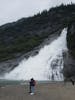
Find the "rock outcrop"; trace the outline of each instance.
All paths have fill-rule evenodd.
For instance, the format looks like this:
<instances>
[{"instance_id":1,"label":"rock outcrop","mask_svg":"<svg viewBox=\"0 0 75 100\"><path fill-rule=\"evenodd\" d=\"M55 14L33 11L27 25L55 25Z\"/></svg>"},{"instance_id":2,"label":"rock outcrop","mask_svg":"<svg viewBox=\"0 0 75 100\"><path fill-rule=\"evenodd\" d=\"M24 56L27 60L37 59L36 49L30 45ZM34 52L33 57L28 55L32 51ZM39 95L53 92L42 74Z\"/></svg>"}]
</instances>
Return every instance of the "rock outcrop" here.
<instances>
[{"instance_id":1,"label":"rock outcrop","mask_svg":"<svg viewBox=\"0 0 75 100\"><path fill-rule=\"evenodd\" d=\"M67 35L67 43L68 51L65 56L64 59L64 76L69 79L69 78L73 78L75 81L75 22L70 22L72 23L69 23Z\"/></svg>"}]
</instances>

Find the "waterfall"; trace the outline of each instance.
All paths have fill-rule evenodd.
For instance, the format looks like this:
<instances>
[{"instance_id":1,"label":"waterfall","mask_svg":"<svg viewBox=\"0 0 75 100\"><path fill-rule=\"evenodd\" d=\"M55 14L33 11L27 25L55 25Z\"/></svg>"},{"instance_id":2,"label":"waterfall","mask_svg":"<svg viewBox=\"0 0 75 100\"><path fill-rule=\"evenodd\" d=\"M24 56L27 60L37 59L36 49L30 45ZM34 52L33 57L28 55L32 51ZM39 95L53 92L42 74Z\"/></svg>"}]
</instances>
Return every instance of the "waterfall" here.
<instances>
[{"instance_id":1,"label":"waterfall","mask_svg":"<svg viewBox=\"0 0 75 100\"><path fill-rule=\"evenodd\" d=\"M68 29L64 28L61 33L60 36L49 44L40 49L39 53L35 56L31 57L30 56L27 60L25 59L22 61L20 63L16 68L9 73L6 73L4 77L4 79L20 80L30 80L31 77L32 79L32 77L36 80L48 80L61 81L63 80L63 76L62 72L63 66L63 58L62 54L64 50L65 52L67 49L66 38L67 30Z\"/></svg>"}]
</instances>

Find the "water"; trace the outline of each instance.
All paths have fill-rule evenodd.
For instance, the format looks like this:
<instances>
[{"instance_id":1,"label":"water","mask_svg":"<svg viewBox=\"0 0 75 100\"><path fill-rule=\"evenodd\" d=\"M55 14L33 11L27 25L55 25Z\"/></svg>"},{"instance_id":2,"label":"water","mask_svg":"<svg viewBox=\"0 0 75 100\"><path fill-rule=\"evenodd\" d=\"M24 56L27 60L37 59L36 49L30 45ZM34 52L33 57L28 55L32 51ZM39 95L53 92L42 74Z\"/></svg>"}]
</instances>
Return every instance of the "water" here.
<instances>
[{"instance_id":1,"label":"water","mask_svg":"<svg viewBox=\"0 0 75 100\"><path fill-rule=\"evenodd\" d=\"M17 80L10 80L0 79L0 87L3 87L11 85L21 85L22 83L26 83L25 82Z\"/></svg>"},{"instance_id":2,"label":"water","mask_svg":"<svg viewBox=\"0 0 75 100\"><path fill-rule=\"evenodd\" d=\"M48 45L47 45L40 49L39 53L38 54L38 55L32 57L28 57L30 58L26 60L25 58L22 62L20 62L19 66L17 66L14 70L9 73L6 73L4 77L3 78L3 79L14 80L31 80L29 79L33 77L34 78L36 79L34 80L44 80L48 81L49 80L58 81L62 81L63 79L62 68L63 70L63 58L62 54L64 50L65 51L67 50L66 37L67 30L65 27L62 31L60 36Z\"/></svg>"}]
</instances>

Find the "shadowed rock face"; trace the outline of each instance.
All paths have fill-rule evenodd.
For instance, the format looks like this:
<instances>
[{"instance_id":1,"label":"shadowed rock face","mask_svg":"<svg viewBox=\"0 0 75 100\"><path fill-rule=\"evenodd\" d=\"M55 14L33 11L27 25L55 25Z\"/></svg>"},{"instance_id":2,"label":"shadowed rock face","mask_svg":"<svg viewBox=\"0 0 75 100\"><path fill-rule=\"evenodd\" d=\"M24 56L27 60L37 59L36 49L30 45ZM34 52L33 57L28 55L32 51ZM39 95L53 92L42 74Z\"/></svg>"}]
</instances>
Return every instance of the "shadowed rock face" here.
<instances>
[{"instance_id":1,"label":"shadowed rock face","mask_svg":"<svg viewBox=\"0 0 75 100\"><path fill-rule=\"evenodd\" d=\"M72 56L73 57L75 58L75 21L71 23L68 27L67 42L67 44L69 51L69 52Z\"/></svg>"},{"instance_id":2,"label":"shadowed rock face","mask_svg":"<svg viewBox=\"0 0 75 100\"><path fill-rule=\"evenodd\" d=\"M75 60L69 52L67 52L64 57L64 67L63 72L66 79L68 79L73 78L75 81Z\"/></svg>"},{"instance_id":3,"label":"shadowed rock face","mask_svg":"<svg viewBox=\"0 0 75 100\"><path fill-rule=\"evenodd\" d=\"M75 22L73 22L69 24L67 34L67 41L68 51L69 52L65 53L64 60L64 76L67 78L73 78L75 81Z\"/></svg>"}]
</instances>

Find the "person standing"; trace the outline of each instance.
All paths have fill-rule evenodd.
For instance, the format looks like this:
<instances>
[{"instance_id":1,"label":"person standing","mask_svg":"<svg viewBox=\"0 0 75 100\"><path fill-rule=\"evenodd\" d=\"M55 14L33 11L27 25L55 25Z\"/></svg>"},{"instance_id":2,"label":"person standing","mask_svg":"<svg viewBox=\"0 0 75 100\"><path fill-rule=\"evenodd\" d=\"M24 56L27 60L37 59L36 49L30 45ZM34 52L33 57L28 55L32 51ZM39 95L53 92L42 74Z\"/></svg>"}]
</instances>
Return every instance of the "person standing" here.
<instances>
[{"instance_id":1,"label":"person standing","mask_svg":"<svg viewBox=\"0 0 75 100\"><path fill-rule=\"evenodd\" d=\"M34 79L32 78L31 77L30 84L30 93L32 96L35 92L35 85L36 83Z\"/></svg>"}]
</instances>

